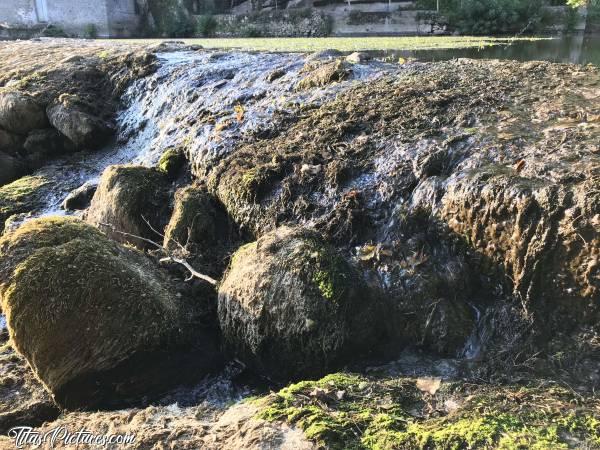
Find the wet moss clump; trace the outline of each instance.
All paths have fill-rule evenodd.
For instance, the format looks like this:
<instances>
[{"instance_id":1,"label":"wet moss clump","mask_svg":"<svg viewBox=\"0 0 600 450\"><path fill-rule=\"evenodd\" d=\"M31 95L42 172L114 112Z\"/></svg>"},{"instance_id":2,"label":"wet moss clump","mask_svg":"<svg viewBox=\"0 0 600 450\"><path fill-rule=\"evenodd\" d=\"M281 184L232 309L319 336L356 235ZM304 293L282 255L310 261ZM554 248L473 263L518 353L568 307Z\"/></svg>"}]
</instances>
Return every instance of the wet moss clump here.
<instances>
[{"instance_id":1,"label":"wet moss clump","mask_svg":"<svg viewBox=\"0 0 600 450\"><path fill-rule=\"evenodd\" d=\"M158 169L163 173L170 179L174 179L183 167L185 165L186 159L184 154L182 150L178 148L168 148L162 155L158 163Z\"/></svg>"},{"instance_id":2,"label":"wet moss clump","mask_svg":"<svg viewBox=\"0 0 600 450\"><path fill-rule=\"evenodd\" d=\"M41 176L26 176L4 186L0 187L0 230L3 229L5 222L11 215L29 212L41 207L44 195L47 193L50 183L47 179Z\"/></svg>"},{"instance_id":3,"label":"wet moss clump","mask_svg":"<svg viewBox=\"0 0 600 450\"><path fill-rule=\"evenodd\" d=\"M77 219L60 217L31 220L18 230L0 239L0 295L12 341L60 405L69 408L89 408L104 405L119 405L152 393L177 379L176 372L187 373L176 367L183 363L177 359L179 345L186 347L195 339L202 343L203 355L194 355L194 363L204 367L203 372L214 369L214 346L195 321L201 302L192 303L178 297L175 285L142 253L115 243L96 229Z\"/></svg>"},{"instance_id":4,"label":"wet moss clump","mask_svg":"<svg viewBox=\"0 0 600 450\"><path fill-rule=\"evenodd\" d=\"M355 374L339 373L314 381L305 381L291 385L276 393L255 401L260 411L257 417L270 421L285 421L301 428L307 437L321 446L333 449L382 449L423 450L442 449L446 450L471 449L540 449L597 448L600 444L600 423L599 402L595 397L586 399L569 390L555 386L535 387L511 386L494 386L457 382L443 383L433 395L417 388L417 380L409 378L370 378Z\"/></svg>"}]
</instances>

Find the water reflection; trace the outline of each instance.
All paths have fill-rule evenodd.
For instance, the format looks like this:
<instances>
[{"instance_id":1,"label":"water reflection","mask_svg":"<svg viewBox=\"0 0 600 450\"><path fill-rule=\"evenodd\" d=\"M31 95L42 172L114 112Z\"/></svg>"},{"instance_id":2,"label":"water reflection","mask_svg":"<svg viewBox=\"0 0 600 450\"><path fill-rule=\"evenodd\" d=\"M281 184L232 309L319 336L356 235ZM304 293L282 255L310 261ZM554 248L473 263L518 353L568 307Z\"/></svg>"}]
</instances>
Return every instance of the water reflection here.
<instances>
[{"instance_id":1,"label":"water reflection","mask_svg":"<svg viewBox=\"0 0 600 450\"><path fill-rule=\"evenodd\" d=\"M469 58L482 59L486 58L497 59L507 59L523 61L538 60L584 64L591 63L600 67L600 34L572 34L545 40L531 41L516 41L510 45L501 45L489 47L435 50L403 51L394 51L374 52L374 56L387 61L396 61L400 58L414 58L425 61L437 61L458 58Z\"/></svg>"}]
</instances>

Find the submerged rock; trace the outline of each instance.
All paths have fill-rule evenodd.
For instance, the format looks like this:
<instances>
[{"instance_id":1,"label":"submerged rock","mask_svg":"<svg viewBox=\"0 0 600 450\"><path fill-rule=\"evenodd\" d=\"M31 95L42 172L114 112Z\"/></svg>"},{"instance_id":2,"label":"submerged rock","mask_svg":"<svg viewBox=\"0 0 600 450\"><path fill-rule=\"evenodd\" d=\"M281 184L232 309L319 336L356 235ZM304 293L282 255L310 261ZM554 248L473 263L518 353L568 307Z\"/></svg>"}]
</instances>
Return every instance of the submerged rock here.
<instances>
[{"instance_id":1,"label":"submerged rock","mask_svg":"<svg viewBox=\"0 0 600 450\"><path fill-rule=\"evenodd\" d=\"M214 336L195 321L201 315L202 301L189 302L177 296L177 289L143 254L115 243L94 228L77 219L63 217L38 219L29 222L0 240L0 295L12 341L60 405L67 408L94 408L102 406L120 406L141 401L143 396L152 396L179 383L196 379L215 369L219 363Z\"/></svg>"},{"instance_id":2,"label":"submerged rock","mask_svg":"<svg viewBox=\"0 0 600 450\"><path fill-rule=\"evenodd\" d=\"M119 242L130 243L141 248L152 248L151 244L135 237L136 236L156 241L163 239L157 233L162 233L168 219L170 207L169 184L165 175L156 169L139 166L110 166L103 173L86 216L86 222L101 227L110 237Z\"/></svg>"},{"instance_id":3,"label":"submerged rock","mask_svg":"<svg viewBox=\"0 0 600 450\"><path fill-rule=\"evenodd\" d=\"M349 359L368 353L381 335L378 303L366 290L348 264L314 232L304 229L283 227L263 236L258 241L244 246L233 255L230 267L219 288L219 319L226 345L234 354L261 373L271 377L282 379L322 373Z\"/></svg>"},{"instance_id":4,"label":"submerged rock","mask_svg":"<svg viewBox=\"0 0 600 450\"><path fill-rule=\"evenodd\" d=\"M27 94L19 92L6 92L0 94L0 125L7 131L23 135L34 129L46 128L48 121L44 108L37 103L32 97Z\"/></svg>"}]
</instances>

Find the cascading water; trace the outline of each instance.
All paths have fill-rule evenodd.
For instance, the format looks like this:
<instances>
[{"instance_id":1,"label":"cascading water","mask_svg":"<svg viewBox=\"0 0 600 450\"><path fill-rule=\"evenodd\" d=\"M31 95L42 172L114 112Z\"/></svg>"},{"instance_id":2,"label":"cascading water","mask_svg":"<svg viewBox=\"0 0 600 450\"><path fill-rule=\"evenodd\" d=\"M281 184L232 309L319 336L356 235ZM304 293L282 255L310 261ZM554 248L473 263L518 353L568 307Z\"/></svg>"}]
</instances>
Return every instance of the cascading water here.
<instances>
[{"instance_id":1,"label":"cascading water","mask_svg":"<svg viewBox=\"0 0 600 450\"><path fill-rule=\"evenodd\" d=\"M201 176L204 169L232 151L244 137L271 127L273 115L290 113L299 105L318 105L351 86L357 80L374 79L395 68L382 64L356 65L347 81L308 91L298 91L294 88L302 75L305 58L296 54L272 54L196 52L182 51L158 54L160 67L152 76L133 82L122 98L125 107L117 116L117 137L103 149L93 153L84 152L59 158L35 173L49 181L50 188L38 210L11 222L13 228L32 218L52 215L81 214L62 210L60 205L70 192L85 183L96 183L106 167L116 164L137 164L149 167L155 165L164 151L173 146L185 148L194 175ZM167 395L162 403L194 404L204 401L218 406L239 398L248 391L232 381L242 371L239 365L231 363L218 375L210 377L191 388L181 388ZM6 327L5 317L0 314L0 330ZM281 75L275 78L268 76L275 71Z\"/></svg>"}]
</instances>

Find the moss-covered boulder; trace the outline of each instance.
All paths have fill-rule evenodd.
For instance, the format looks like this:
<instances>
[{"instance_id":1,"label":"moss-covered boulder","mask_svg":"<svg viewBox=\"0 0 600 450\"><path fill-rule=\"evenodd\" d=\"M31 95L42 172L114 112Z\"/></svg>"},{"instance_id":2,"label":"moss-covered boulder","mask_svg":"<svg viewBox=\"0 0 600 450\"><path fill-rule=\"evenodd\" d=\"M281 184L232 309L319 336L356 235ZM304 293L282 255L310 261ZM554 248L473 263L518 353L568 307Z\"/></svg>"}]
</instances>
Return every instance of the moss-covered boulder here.
<instances>
[{"instance_id":1,"label":"moss-covered boulder","mask_svg":"<svg viewBox=\"0 0 600 450\"><path fill-rule=\"evenodd\" d=\"M4 229L5 223L10 216L33 211L42 206L44 197L52 185L46 177L36 175L23 177L7 185L0 187L0 229Z\"/></svg>"},{"instance_id":2,"label":"moss-covered boulder","mask_svg":"<svg viewBox=\"0 0 600 450\"><path fill-rule=\"evenodd\" d=\"M371 298L349 265L321 240L317 233L305 229L283 227L265 235L256 242L244 246L233 255L231 265L220 286L218 307L219 319L226 344L235 355L260 372L281 379L322 373L351 357L355 359L370 350L380 335L378 303Z\"/></svg>"},{"instance_id":3,"label":"moss-covered boulder","mask_svg":"<svg viewBox=\"0 0 600 450\"><path fill-rule=\"evenodd\" d=\"M4 129L17 134L25 134L34 129L44 128L49 123L43 107L38 104L32 97L27 94L20 92L5 92L0 94L0 124Z\"/></svg>"},{"instance_id":4,"label":"moss-covered boulder","mask_svg":"<svg viewBox=\"0 0 600 450\"><path fill-rule=\"evenodd\" d=\"M155 231L162 233L168 219L170 199L169 192L169 184L164 174L155 169L138 166L124 166L110 166L103 173L86 216L86 222L101 227L109 236L119 242L130 243L141 248L148 248L152 245L136 237L137 236L156 241L163 239Z\"/></svg>"},{"instance_id":5,"label":"moss-covered boulder","mask_svg":"<svg viewBox=\"0 0 600 450\"><path fill-rule=\"evenodd\" d=\"M151 396L190 377L202 376L217 366L218 358L213 337L196 323L202 301L189 302L177 295L177 289L147 257L137 251L122 246L110 240L98 230L77 219L61 217L32 220L0 240L0 294L12 341L60 405L69 408L86 408L121 405L138 400L145 395Z\"/></svg>"}]
</instances>

